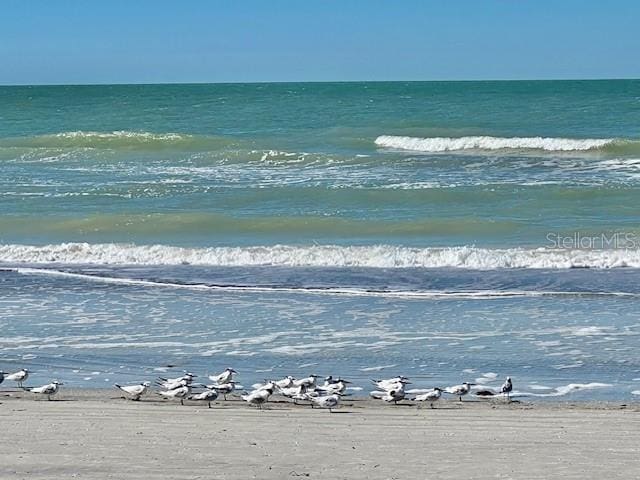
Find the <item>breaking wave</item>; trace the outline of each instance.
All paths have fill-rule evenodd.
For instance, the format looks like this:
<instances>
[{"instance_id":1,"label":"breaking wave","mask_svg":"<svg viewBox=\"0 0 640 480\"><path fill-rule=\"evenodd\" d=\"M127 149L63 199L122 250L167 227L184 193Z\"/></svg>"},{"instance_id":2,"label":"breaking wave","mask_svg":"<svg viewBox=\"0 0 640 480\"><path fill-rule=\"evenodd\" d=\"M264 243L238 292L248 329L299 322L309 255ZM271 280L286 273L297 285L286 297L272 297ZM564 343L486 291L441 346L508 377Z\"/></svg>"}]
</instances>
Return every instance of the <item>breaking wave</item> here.
<instances>
[{"instance_id":1,"label":"breaking wave","mask_svg":"<svg viewBox=\"0 0 640 480\"><path fill-rule=\"evenodd\" d=\"M48 264L52 263L86 265L168 265L225 266L343 267L378 268L456 268L480 270L503 269L554 269L587 268L604 269L625 267L640 268L640 250L635 249L585 250L575 249L523 248L489 249L466 246L441 248L415 248L385 245L367 246L349 246L327 245L300 246L282 245L267 246L191 248L161 245L63 243L42 246L11 244L0 245L0 262L7 264Z\"/></svg>"},{"instance_id":2,"label":"breaking wave","mask_svg":"<svg viewBox=\"0 0 640 480\"><path fill-rule=\"evenodd\" d=\"M423 152L440 152L470 150L538 150L564 152L597 150L609 146L625 142L617 139L580 139L545 137L504 137L482 136L468 136L456 138L448 137L432 137L426 138L402 136L383 135L376 138L375 144L382 147ZM626 141L631 144L639 142Z\"/></svg>"}]
</instances>

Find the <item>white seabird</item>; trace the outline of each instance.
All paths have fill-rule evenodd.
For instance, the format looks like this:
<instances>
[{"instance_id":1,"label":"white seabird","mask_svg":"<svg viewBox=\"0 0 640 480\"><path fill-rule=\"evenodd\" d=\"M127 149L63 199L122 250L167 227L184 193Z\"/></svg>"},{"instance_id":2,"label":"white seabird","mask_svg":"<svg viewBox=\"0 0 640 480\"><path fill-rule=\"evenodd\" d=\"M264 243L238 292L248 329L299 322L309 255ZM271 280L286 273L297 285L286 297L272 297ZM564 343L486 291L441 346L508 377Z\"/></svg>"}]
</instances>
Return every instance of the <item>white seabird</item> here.
<instances>
[{"instance_id":1,"label":"white seabird","mask_svg":"<svg viewBox=\"0 0 640 480\"><path fill-rule=\"evenodd\" d=\"M289 388L293 386L295 378L289 375L278 381L274 382L276 387L280 389L285 388Z\"/></svg>"},{"instance_id":2,"label":"white seabird","mask_svg":"<svg viewBox=\"0 0 640 480\"><path fill-rule=\"evenodd\" d=\"M474 384L467 382L462 383L464 384L447 387L444 391L447 393L458 396L460 401L462 401L462 397L470 392L471 388Z\"/></svg>"},{"instance_id":3,"label":"white seabird","mask_svg":"<svg viewBox=\"0 0 640 480\"><path fill-rule=\"evenodd\" d=\"M316 391L320 392L326 396L334 394L343 394L346 390L347 386L350 382L340 378L336 380L332 380L330 384L325 381L325 384L322 386L316 387Z\"/></svg>"},{"instance_id":4,"label":"white seabird","mask_svg":"<svg viewBox=\"0 0 640 480\"><path fill-rule=\"evenodd\" d=\"M23 382L24 382L28 379L30 371L26 368L22 368L22 369L6 376L6 379L9 380L17 382L19 387L22 388L23 386Z\"/></svg>"},{"instance_id":5,"label":"white seabird","mask_svg":"<svg viewBox=\"0 0 640 480\"><path fill-rule=\"evenodd\" d=\"M255 405L259 408L262 409L263 404L267 402L273 391L272 389L264 389L258 390L253 392L242 395L242 399L251 405Z\"/></svg>"},{"instance_id":6,"label":"white seabird","mask_svg":"<svg viewBox=\"0 0 640 480\"><path fill-rule=\"evenodd\" d=\"M402 376L398 376L392 378L380 380L371 380L373 384L377 386L379 389L387 391L387 390L392 389L398 388L398 384L404 384L402 385L410 384L408 377Z\"/></svg>"},{"instance_id":7,"label":"white seabird","mask_svg":"<svg viewBox=\"0 0 640 480\"><path fill-rule=\"evenodd\" d=\"M146 394L151 384L150 382L146 381L137 385L123 386L116 383L114 386L125 393L127 396L131 397L131 400L136 401L140 400L140 397Z\"/></svg>"},{"instance_id":8,"label":"white seabird","mask_svg":"<svg viewBox=\"0 0 640 480\"><path fill-rule=\"evenodd\" d=\"M28 391L38 394L47 395L48 400L52 400L52 396L56 395L59 390L59 386L64 384L56 380L51 383L40 387L28 388Z\"/></svg>"},{"instance_id":9,"label":"white seabird","mask_svg":"<svg viewBox=\"0 0 640 480\"><path fill-rule=\"evenodd\" d=\"M332 409L338 407L340 399L340 395L336 394L331 395L315 397L309 397L312 403L312 407L315 405L321 408L328 408L331 414L332 413Z\"/></svg>"},{"instance_id":10,"label":"white seabird","mask_svg":"<svg viewBox=\"0 0 640 480\"><path fill-rule=\"evenodd\" d=\"M210 380L218 384L225 384L229 383L233 380L233 376L237 373L234 369L230 368L226 368L221 374L217 375L213 375L208 377Z\"/></svg>"},{"instance_id":11,"label":"white seabird","mask_svg":"<svg viewBox=\"0 0 640 480\"><path fill-rule=\"evenodd\" d=\"M441 397L443 391L438 386L429 391L423 394L417 395L414 400L420 402L429 402L431 408L434 408L434 402L438 401Z\"/></svg>"},{"instance_id":12,"label":"white seabird","mask_svg":"<svg viewBox=\"0 0 640 480\"><path fill-rule=\"evenodd\" d=\"M317 381L318 375L312 374L307 377L297 380L294 381L294 386L304 386L309 389L312 389L316 387L316 383Z\"/></svg>"},{"instance_id":13,"label":"white seabird","mask_svg":"<svg viewBox=\"0 0 640 480\"><path fill-rule=\"evenodd\" d=\"M191 384L184 384L177 388L170 390L157 392L158 394L163 396L168 399L173 398L179 398L182 405L184 405L184 399L190 395L191 391Z\"/></svg>"},{"instance_id":14,"label":"white seabird","mask_svg":"<svg viewBox=\"0 0 640 480\"><path fill-rule=\"evenodd\" d=\"M190 384L194 381L192 380L198 376L188 372L180 377L167 379L162 377L158 377L156 384L168 390L172 390L180 387L186 384Z\"/></svg>"},{"instance_id":15,"label":"white seabird","mask_svg":"<svg viewBox=\"0 0 640 480\"><path fill-rule=\"evenodd\" d=\"M380 399L386 402L393 402L395 405L399 401L403 400L406 395L403 384L397 384L400 386L397 388L393 388L384 392L379 390L370 392L370 396L376 399Z\"/></svg>"},{"instance_id":16,"label":"white seabird","mask_svg":"<svg viewBox=\"0 0 640 480\"><path fill-rule=\"evenodd\" d=\"M510 400L510 394L513 388L511 377L507 377L504 383L501 388L501 393L506 396L507 400L511 401Z\"/></svg>"},{"instance_id":17,"label":"white seabird","mask_svg":"<svg viewBox=\"0 0 640 480\"><path fill-rule=\"evenodd\" d=\"M194 394L188 397L189 400L200 401L207 402L209 408L211 408L211 402L216 400L218 397L218 392L214 389L207 389L200 393Z\"/></svg>"},{"instance_id":18,"label":"white seabird","mask_svg":"<svg viewBox=\"0 0 640 480\"><path fill-rule=\"evenodd\" d=\"M223 395L225 402L227 399L227 395L231 393L235 390L235 382L232 381L224 384L219 384L205 385L206 388L216 390L218 393Z\"/></svg>"}]
</instances>

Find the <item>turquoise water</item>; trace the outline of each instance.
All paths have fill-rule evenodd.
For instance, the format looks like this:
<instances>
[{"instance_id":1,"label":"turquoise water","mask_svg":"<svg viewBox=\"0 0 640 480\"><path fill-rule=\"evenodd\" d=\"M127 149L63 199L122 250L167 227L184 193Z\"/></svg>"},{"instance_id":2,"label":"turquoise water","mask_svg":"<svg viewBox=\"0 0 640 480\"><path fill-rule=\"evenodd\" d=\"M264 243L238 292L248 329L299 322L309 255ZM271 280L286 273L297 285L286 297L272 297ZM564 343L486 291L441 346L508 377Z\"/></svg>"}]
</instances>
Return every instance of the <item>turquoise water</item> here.
<instances>
[{"instance_id":1,"label":"turquoise water","mask_svg":"<svg viewBox=\"0 0 640 480\"><path fill-rule=\"evenodd\" d=\"M0 286L3 370L32 363L43 380L54 374L71 383L97 385L123 377L150 375L167 363L214 371L230 363L241 366L247 380L311 369L364 379L370 372L422 376L426 385L459 381L489 372L531 385L544 383L552 389L525 389L530 395L575 383L588 386L571 394L625 399L640 388L640 358L632 345L638 334L637 306L640 293L640 233L637 208L640 190L640 80L606 81L345 83L0 87ZM269 333L255 341L252 328Z\"/></svg>"}]
</instances>

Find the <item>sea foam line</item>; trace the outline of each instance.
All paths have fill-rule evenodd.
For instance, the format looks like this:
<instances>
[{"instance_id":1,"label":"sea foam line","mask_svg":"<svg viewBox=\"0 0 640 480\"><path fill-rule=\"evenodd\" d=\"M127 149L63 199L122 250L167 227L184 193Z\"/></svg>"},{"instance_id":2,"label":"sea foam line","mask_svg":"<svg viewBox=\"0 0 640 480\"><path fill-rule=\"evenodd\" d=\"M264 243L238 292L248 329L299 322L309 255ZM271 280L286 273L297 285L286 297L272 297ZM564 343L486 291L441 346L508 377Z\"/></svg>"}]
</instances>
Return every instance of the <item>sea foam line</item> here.
<instances>
[{"instance_id":1,"label":"sea foam line","mask_svg":"<svg viewBox=\"0 0 640 480\"><path fill-rule=\"evenodd\" d=\"M640 249L584 249L518 248L495 249L479 248L470 246L417 248L387 245L356 246L318 245L301 246L287 245L236 247L214 247L194 248L160 245L62 243L41 246L16 244L0 244L0 262L7 264L38 264L131 265L254 266L366 268L457 268L483 270L516 268L539 269L595 268L602 269L625 267L640 268Z\"/></svg>"},{"instance_id":2,"label":"sea foam line","mask_svg":"<svg viewBox=\"0 0 640 480\"><path fill-rule=\"evenodd\" d=\"M376 138L375 144L382 147L425 152L439 152L469 150L486 150L519 149L554 151L584 151L598 149L616 143L616 139L580 139L545 137L504 137L482 136L466 136L457 138L447 137L426 137L428 138L401 136L383 135Z\"/></svg>"},{"instance_id":3,"label":"sea foam line","mask_svg":"<svg viewBox=\"0 0 640 480\"><path fill-rule=\"evenodd\" d=\"M442 299L446 298L483 300L505 298L528 297L567 296L595 296L640 297L640 294L621 292L593 292L522 290L475 290L455 291L433 290L392 290L370 289L351 287L330 287L326 288L310 287L271 286L245 285L229 285L195 284L117 277L95 274L80 273L46 268L20 268L0 268L0 271L11 271L24 275L37 275L63 277L84 281L113 284L200 291L220 291L236 293L278 293L324 295L360 297L386 297L408 299Z\"/></svg>"}]
</instances>

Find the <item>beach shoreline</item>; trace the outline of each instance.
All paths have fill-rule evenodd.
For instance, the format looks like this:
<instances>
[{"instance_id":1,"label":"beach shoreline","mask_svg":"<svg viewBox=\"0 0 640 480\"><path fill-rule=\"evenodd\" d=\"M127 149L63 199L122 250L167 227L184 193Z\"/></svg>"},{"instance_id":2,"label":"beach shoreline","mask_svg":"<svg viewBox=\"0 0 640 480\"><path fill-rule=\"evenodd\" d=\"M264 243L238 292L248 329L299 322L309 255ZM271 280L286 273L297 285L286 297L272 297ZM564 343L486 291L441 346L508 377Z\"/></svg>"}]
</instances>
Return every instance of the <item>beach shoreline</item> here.
<instances>
[{"instance_id":1,"label":"beach shoreline","mask_svg":"<svg viewBox=\"0 0 640 480\"><path fill-rule=\"evenodd\" d=\"M237 399L215 402L210 410L206 405L166 401L152 394L137 402L123 400L117 391L102 389L66 389L55 401L35 398L28 392L0 393L0 421L2 425L0 478L226 478L397 478L449 476L472 478L629 478L629 472L640 471L640 404L585 402L527 402L443 401L434 408L384 404L373 400L347 397L335 412L294 405L275 397L262 412Z\"/></svg>"}]
</instances>

